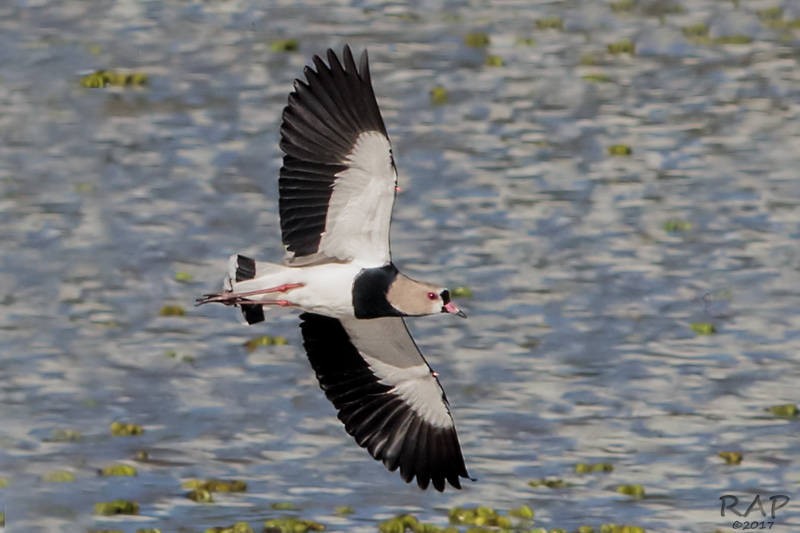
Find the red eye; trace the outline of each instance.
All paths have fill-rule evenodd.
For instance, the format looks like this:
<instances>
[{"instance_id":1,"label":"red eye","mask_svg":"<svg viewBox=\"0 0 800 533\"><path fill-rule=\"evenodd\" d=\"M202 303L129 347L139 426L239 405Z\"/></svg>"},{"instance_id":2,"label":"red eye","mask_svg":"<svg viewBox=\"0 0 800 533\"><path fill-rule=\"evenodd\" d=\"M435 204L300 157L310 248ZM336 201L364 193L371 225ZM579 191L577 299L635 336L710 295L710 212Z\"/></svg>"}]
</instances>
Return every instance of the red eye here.
<instances>
[{"instance_id":1,"label":"red eye","mask_svg":"<svg viewBox=\"0 0 800 533\"><path fill-rule=\"evenodd\" d=\"M434 300L438 299L438 295L436 293L432 292L428 292L427 295L427 296L430 300Z\"/></svg>"}]
</instances>

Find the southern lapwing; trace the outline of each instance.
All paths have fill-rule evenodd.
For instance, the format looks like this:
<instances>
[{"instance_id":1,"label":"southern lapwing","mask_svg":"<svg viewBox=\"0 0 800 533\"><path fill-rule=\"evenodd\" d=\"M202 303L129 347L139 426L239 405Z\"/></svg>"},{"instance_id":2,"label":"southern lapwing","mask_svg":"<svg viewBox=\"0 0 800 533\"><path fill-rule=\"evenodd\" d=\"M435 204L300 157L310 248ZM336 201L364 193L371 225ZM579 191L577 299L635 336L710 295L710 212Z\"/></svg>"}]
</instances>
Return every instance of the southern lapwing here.
<instances>
[{"instance_id":1,"label":"southern lapwing","mask_svg":"<svg viewBox=\"0 0 800 533\"><path fill-rule=\"evenodd\" d=\"M458 489L467 472L447 400L437 378L411 337L403 318L443 312L466 316L452 301L448 289L412 279L400 273L391 260L389 237L391 214L397 189L397 173L387 132L372 88L366 50L357 66L350 48L345 45L342 63L332 49L327 52L327 65L318 55L304 72L307 81L297 80L283 112L280 147L285 154L279 180L281 236L287 252L283 264L260 263L241 255L232 256L223 291L197 299L198 304L217 302L240 307L248 324L264 321L264 306L296 307L306 311L300 315L305 348L325 395L333 403L348 433L391 471L398 469L407 483L416 477L418 486L424 489L430 484L442 492L446 481Z\"/></svg>"}]
</instances>

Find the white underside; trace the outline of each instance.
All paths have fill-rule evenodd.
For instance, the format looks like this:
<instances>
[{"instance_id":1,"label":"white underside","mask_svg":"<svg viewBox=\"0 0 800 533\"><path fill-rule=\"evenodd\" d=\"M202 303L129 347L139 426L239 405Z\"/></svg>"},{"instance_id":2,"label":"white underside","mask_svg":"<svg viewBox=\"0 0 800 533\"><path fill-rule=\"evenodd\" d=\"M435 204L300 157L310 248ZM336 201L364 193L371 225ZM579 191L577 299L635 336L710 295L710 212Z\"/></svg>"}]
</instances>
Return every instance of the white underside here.
<instances>
[{"instance_id":1,"label":"white underside","mask_svg":"<svg viewBox=\"0 0 800 533\"><path fill-rule=\"evenodd\" d=\"M231 275L225 283L236 293L253 291L275 287L287 284L301 283L305 286L282 292L275 292L249 297L255 303L266 301L286 300L303 310L336 318L352 318L354 314L352 299L352 285L355 277L364 267L351 263L330 263L300 267L290 267L283 265L261 262L256 265L256 278L239 282L230 281ZM268 305L264 309L268 309L272 306Z\"/></svg>"}]
</instances>

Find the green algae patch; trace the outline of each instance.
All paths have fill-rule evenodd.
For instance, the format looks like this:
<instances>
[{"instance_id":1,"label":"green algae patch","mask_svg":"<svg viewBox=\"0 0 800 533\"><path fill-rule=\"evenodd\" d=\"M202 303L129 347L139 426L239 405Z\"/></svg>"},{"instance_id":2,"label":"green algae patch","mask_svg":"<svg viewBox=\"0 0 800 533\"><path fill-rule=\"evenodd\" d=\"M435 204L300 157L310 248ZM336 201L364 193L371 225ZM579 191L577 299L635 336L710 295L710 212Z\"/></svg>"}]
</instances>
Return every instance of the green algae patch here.
<instances>
[{"instance_id":1,"label":"green algae patch","mask_svg":"<svg viewBox=\"0 0 800 533\"><path fill-rule=\"evenodd\" d=\"M347 516L352 514L356 511L350 506L345 506L338 506L334 509L334 513L338 516Z\"/></svg>"},{"instance_id":2,"label":"green algae patch","mask_svg":"<svg viewBox=\"0 0 800 533\"><path fill-rule=\"evenodd\" d=\"M104 88L109 86L126 87L140 87L148 84L148 75L142 72L123 72L111 70L97 70L80 78L79 82L82 87L89 88Z\"/></svg>"},{"instance_id":3,"label":"green algae patch","mask_svg":"<svg viewBox=\"0 0 800 533\"><path fill-rule=\"evenodd\" d=\"M139 505L137 502L123 499L118 499L108 502L99 502L94 504L94 514L103 516L122 515L139 515Z\"/></svg>"},{"instance_id":4,"label":"green algae patch","mask_svg":"<svg viewBox=\"0 0 800 533\"><path fill-rule=\"evenodd\" d=\"M274 510L291 511L295 511L300 509L294 503L290 502L275 502L270 504L270 508Z\"/></svg>"},{"instance_id":5,"label":"green algae patch","mask_svg":"<svg viewBox=\"0 0 800 533\"><path fill-rule=\"evenodd\" d=\"M136 533L161 533L161 530L157 528L141 528L136 530Z\"/></svg>"},{"instance_id":6,"label":"green algae patch","mask_svg":"<svg viewBox=\"0 0 800 533\"><path fill-rule=\"evenodd\" d=\"M581 76L583 80L592 83L609 83L613 81L612 77L606 74L598 72L594 72L596 73L592 73L586 74Z\"/></svg>"},{"instance_id":7,"label":"green algae patch","mask_svg":"<svg viewBox=\"0 0 800 533\"><path fill-rule=\"evenodd\" d=\"M80 432L76 430L72 429L56 429L51 433L50 437L46 439L49 442L76 442L81 440L82 436Z\"/></svg>"},{"instance_id":8,"label":"green algae patch","mask_svg":"<svg viewBox=\"0 0 800 533\"><path fill-rule=\"evenodd\" d=\"M98 475L106 477L133 477L137 476L137 469L134 467L126 464L118 463L103 467L98 470Z\"/></svg>"},{"instance_id":9,"label":"green algae patch","mask_svg":"<svg viewBox=\"0 0 800 533\"><path fill-rule=\"evenodd\" d=\"M322 524L312 520L297 518L278 518L276 519L269 519L264 522L264 533L306 533L310 531L323 531L327 528Z\"/></svg>"},{"instance_id":10,"label":"green algae patch","mask_svg":"<svg viewBox=\"0 0 800 533\"><path fill-rule=\"evenodd\" d=\"M753 38L751 36L742 34L734 34L732 35L720 36L713 39L713 44L724 45L740 45L749 44L753 42Z\"/></svg>"},{"instance_id":11,"label":"green algae patch","mask_svg":"<svg viewBox=\"0 0 800 533\"><path fill-rule=\"evenodd\" d=\"M193 281L193 277L191 273L183 271L177 271L174 275L175 281L183 283L188 283Z\"/></svg>"},{"instance_id":12,"label":"green algae patch","mask_svg":"<svg viewBox=\"0 0 800 533\"><path fill-rule=\"evenodd\" d=\"M110 431L113 436L134 436L141 435L144 431L141 425L130 423L125 423L117 421L113 421L110 426Z\"/></svg>"},{"instance_id":13,"label":"green algae patch","mask_svg":"<svg viewBox=\"0 0 800 533\"><path fill-rule=\"evenodd\" d=\"M292 38L285 39L281 39L270 42L270 50L277 53L294 52L299 50L299 40Z\"/></svg>"},{"instance_id":14,"label":"green algae patch","mask_svg":"<svg viewBox=\"0 0 800 533\"><path fill-rule=\"evenodd\" d=\"M530 507L524 504L516 508L513 508L508 511L509 516L511 516L525 520L532 520L535 514L534 510Z\"/></svg>"},{"instance_id":15,"label":"green algae patch","mask_svg":"<svg viewBox=\"0 0 800 533\"><path fill-rule=\"evenodd\" d=\"M174 304L168 304L161 307L159 312L159 316L185 316L186 313L184 307Z\"/></svg>"},{"instance_id":16,"label":"green algae patch","mask_svg":"<svg viewBox=\"0 0 800 533\"><path fill-rule=\"evenodd\" d=\"M254 533L253 529L250 525L245 522L238 522L230 526L214 527L206 529L204 533Z\"/></svg>"},{"instance_id":17,"label":"green algae patch","mask_svg":"<svg viewBox=\"0 0 800 533\"><path fill-rule=\"evenodd\" d=\"M692 226L691 222L685 220L679 219L669 219L664 222L662 226L663 230L668 233L678 233L687 232L691 230L693 226Z\"/></svg>"},{"instance_id":18,"label":"green algae patch","mask_svg":"<svg viewBox=\"0 0 800 533\"><path fill-rule=\"evenodd\" d=\"M200 488L189 491L186 495L186 497L191 500L198 503L213 503L213 497L212 492L201 488Z\"/></svg>"},{"instance_id":19,"label":"green algae patch","mask_svg":"<svg viewBox=\"0 0 800 533\"><path fill-rule=\"evenodd\" d=\"M42 481L50 483L68 483L73 482L77 479L73 472L65 470L55 470L50 472L45 473L42 477Z\"/></svg>"},{"instance_id":20,"label":"green algae patch","mask_svg":"<svg viewBox=\"0 0 800 533\"><path fill-rule=\"evenodd\" d=\"M504 62L501 56L493 54L490 54L486 56L485 65L492 67L500 67L504 65Z\"/></svg>"},{"instance_id":21,"label":"green algae patch","mask_svg":"<svg viewBox=\"0 0 800 533\"><path fill-rule=\"evenodd\" d=\"M712 335L716 333L716 328L712 323L702 322L695 322L690 324L691 330L697 334L703 336Z\"/></svg>"},{"instance_id":22,"label":"green algae patch","mask_svg":"<svg viewBox=\"0 0 800 533\"><path fill-rule=\"evenodd\" d=\"M489 35L485 32L470 32L464 36L464 42L467 46L475 48L480 48L487 47L490 43L490 39Z\"/></svg>"},{"instance_id":23,"label":"green algae patch","mask_svg":"<svg viewBox=\"0 0 800 533\"><path fill-rule=\"evenodd\" d=\"M520 46L531 47L536 45L536 41L534 38L530 37L520 37L515 40L515 44L516 46Z\"/></svg>"},{"instance_id":24,"label":"green algae patch","mask_svg":"<svg viewBox=\"0 0 800 533\"><path fill-rule=\"evenodd\" d=\"M243 481L232 479L228 480L224 479L213 479L203 480L191 479L182 483L182 487L185 489L204 490L211 492L245 492L247 489L247 483Z\"/></svg>"},{"instance_id":25,"label":"green algae patch","mask_svg":"<svg viewBox=\"0 0 800 533\"><path fill-rule=\"evenodd\" d=\"M645 491L644 487L640 484L621 484L623 485L618 485L615 489L616 492L638 499L642 499L645 495Z\"/></svg>"},{"instance_id":26,"label":"green algae patch","mask_svg":"<svg viewBox=\"0 0 800 533\"><path fill-rule=\"evenodd\" d=\"M245 349L249 352L254 351L260 347L271 346L280 346L288 344L288 340L282 336L277 336L263 335L251 339L244 343Z\"/></svg>"},{"instance_id":27,"label":"green algae patch","mask_svg":"<svg viewBox=\"0 0 800 533\"><path fill-rule=\"evenodd\" d=\"M535 25L537 29L542 30L563 30L564 26L562 18L555 16L551 17L547 17L541 18L535 20Z\"/></svg>"},{"instance_id":28,"label":"green algae patch","mask_svg":"<svg viewBox=\"0 0 800 533\"><path fill-rule=\"evenodd\" d=\"M458 507L452 508L447 515L451 523L459 525L472 525L482 527L497 527L503 529L508 529L512 527L512 521L506 516L504 516L491 507L483 506L478 506L473 508L465 507L464 508Z\"/></svg>"},{"instance_id":29,"label":"green algae patch","mask_svg":"<svg viewBox=\"0 0 800 533\"><path fill-rule=\"evenodd\" d=\"M632 155L633 151L631 146L626 144L615 144L608 147L608 155L616 157L624 157Z\"/></svg>"},{"instance_id":30,"label":"green algae patch","mask_svg":"<svg viewBox=\"0 0 800 533\"><path fill-rule=\"evenodd\" d=\"M469 298L473 297L473 291L469 287L463 286L458 286L451 290L450 293L453 298Z\"/></svg>"},{"instance_id":31,"label":"green algae patch","mask_svg":"<svg viewBox=\"0 0 800 533\"><path fill-rule=\"evenodd\" d=\"M705 44L710 42L709 35L709 28L707 24L703 22L684 26L682 29L682 33L688 40L697 44Z\"/></svg>"},{"instance_id":32,"label":"green algae patch","mask_svg":"<svg viewBox=\"0 0 800 533\"><path fill-rule=\"evenodd\" d=\"M622 525L610 523L604 524L600 527L599 533L645 533L645 529L643 527L630 525Z\"/></svg>"},{"instance_id":33,"label":"green algae patch","mask_svg":"<svg viewBox=\"0 0 800 533\"><path fill-rule=\"evenodd\" d=\"M603 473L613 472L613 465L610 463L602 463L577 463L574 468L575 474Z\"/></svg>"},{"instance_id":34,"label":"green algae patch","mask_svg":"<svg viewBox=\"0 0 800 533\"><path fill-rule=\"evenodd\" d=\"M743 457L743 453L736 451L720 451L717 455L724 460L726 464L733 465L738 465L742 463Z\"/></svg>"},{"instance_id":35,"label":"green algae patch","mask_svg":"<svg viewBox=\"0 0 800 533\"><path fill-rule=\"evenodd\" d=\"M0 489L8 487L9 483L9 482L8 478L2 477L0 477Z\"/></svg>"},{"instance_id":36,"label":"green algae patch","mask_svg":"<svg viewBox=\"0 0 800 533\"><path fill-rule=\"evenodd\" d=\"M528 482L528 486L535 488L543 487L553 489L559 489L566 488L570 486L570 484L559 478L541 478L539 479L535 479Z\"/></svg>"},{"instance_id":37,"label":"green algae patch","mask_svg":"<svg viewBox=\"0 0 800 533\"><path fill-rule=\"evenodd\" d=\"M629 39L623 39L612 43L607 44L607 50L610 54L617 55L624 54L635 55L635 44Z\"/></svg>"},{"instance_id":38,"label":"green algae patch","mask_svg":"<svg viewBox=\"0 0 800 533\"><path fill-rule=\"evenodd\" d=\"M449 99L449 93L446 88L440 85L437 85L430 90L430 99L432 104L437 105L441 105L446 103Z\"/></svg>"},{"instance_id":39,"label":"green algae patch","mask_svg":"<svg viewBox=\"0 0 800 533\"><path fill-rule=\"evenodd\" d=\"M415 516L408 514L403 514L384 521L380 523L378 528L380 533L405 533L409 531L415 533L460 533L457 527L442 527L431 524L421 523Z\"/></svg>"},{"instance_id":40,"label":"green algae patch","mask_svg":"<svg viewBox=\"0 0 800 533\"><path fill-rule=\"evenodd\" d=\"M793 418L798 416L798 406L795 404L783 404L771 406L767 409L770 413L776 416L788 418Z\"/></svg>"},{"instance_id":41,"label":"green algae patch","mask_svg":"<svg viewBox=\"0 0 800 533\"><path fill-rule=\"evenodd\" d=\"M621 13L629 12L633 11L636 6L636 0L617 0L610 3L610 7L614 12Z\"/></svg>"},{"instance_id":42,"label":"green algae patch","mask_svg":"<svg viewBox=\"0 0 800 533\"><path fill-rule=\"evenodd\" d=\"M214 527L206 529L204 533L254 533L254 529L246 522L237 522L230 526Z\"/></svg>"}]
</instances>

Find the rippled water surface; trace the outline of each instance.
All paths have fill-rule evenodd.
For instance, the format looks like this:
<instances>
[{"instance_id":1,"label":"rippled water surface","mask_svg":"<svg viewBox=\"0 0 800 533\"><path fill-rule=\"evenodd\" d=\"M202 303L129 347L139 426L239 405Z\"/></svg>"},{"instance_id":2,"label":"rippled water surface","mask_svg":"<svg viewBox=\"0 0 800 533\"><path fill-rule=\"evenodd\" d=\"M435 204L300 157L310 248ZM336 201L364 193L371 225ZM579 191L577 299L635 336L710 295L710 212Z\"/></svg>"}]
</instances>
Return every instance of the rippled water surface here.
<instances>
[{"instance_id":1,"label":"rippled water surface","mask_svg":"<svg viewBox=\"0 0 800 533\"><path fill-rule=\"evenodd\" d=\"M159 530L197 532L246 520L258 531L266 518L295 515L320 521L333 531L377 531L378 522L403 512L444 527L451 506L489 505L503 512L526 503L536 511L535 527L566 529L610 523L638 525L649 531L732 531L735 515L720 516L720 495L733 494L746 501L783 493L793 500L775 514L773 531L800 531L798 418L774 416L769 407L800 402L800 4L793 1L475 2L343 2L16 0L0 3L0 403L0 499L8 531ZM370 51L374 84L393 143L402 181L392 231L394 257L413 276L471 288L474 296L459 300L470 320L442 316L414 319L410 325L448 392L474 483L440 494L409 487L353 444L319 390L301 346L296 312L269 312L267 322L247 328L232 309L191 306L195 296L218 287L229 254L241 251L272 262L282 257L277 214L278 126L290 86L313 54L345 44ZM181 483L197 477L246 480L247 493L215 494L215 503L193 503ZM81 88L80 75L99 69L129 69L149 76L145 87ZM97 517L93 505L118 498L139 502L139 516ZM120 462L137 467L137 477L99 477L96 470ZM286 337L289 344L246 350L245 341L263 334ZM115 421L142 425L141 436L112 437L109 426ZM613 472L578 475L576 463L610 463ZM620 484L642 484L646 495L640 500L615 492ZM271 45L280 38L298 39L299 51L277 52ZM488 47L469 47L464 39L476 31L489 36ZM430 90L438 85L449 91L446 103L432 104ZM163 305L184 305L186 316L159 316ZM530 480L562 479L562 488L530 487ZM724 464L722 451L742 451L741 465ZM611 53L623 38L635 45L635 53ZM272 510L275 502L292 502L299 512ZM613 145L630 146L630 155L611 155ZM346 504L355 512L341 517L333 509Z\"/></svg>"}]
</instances>

